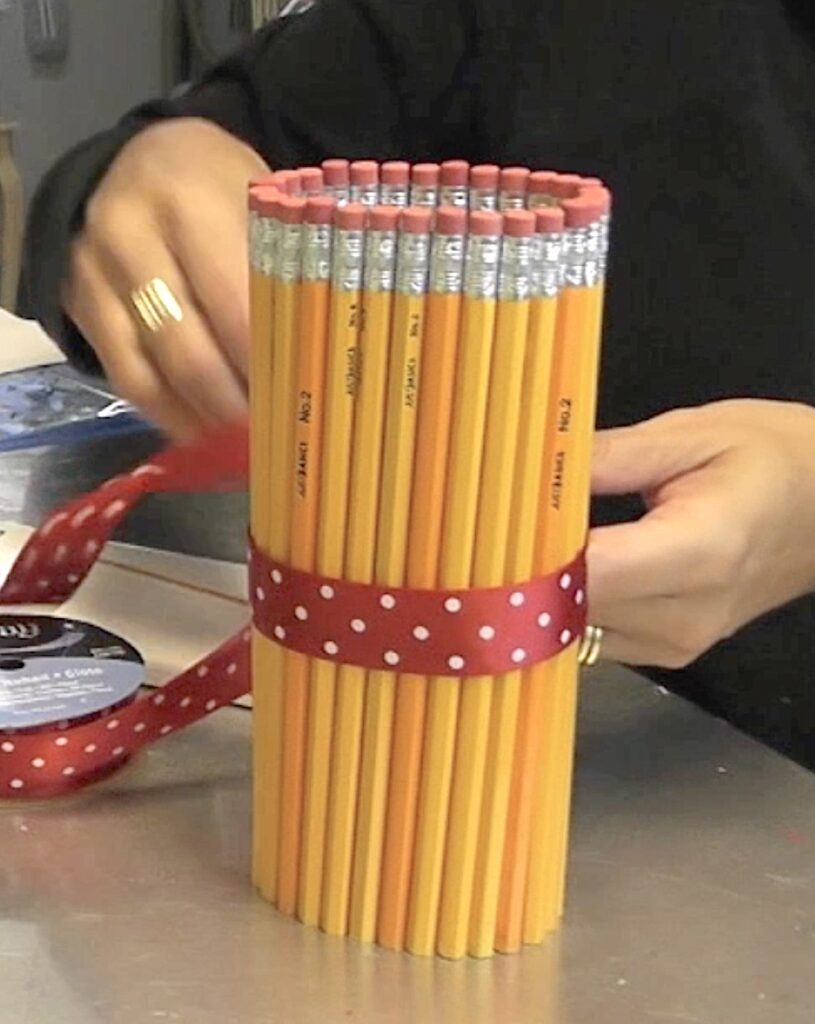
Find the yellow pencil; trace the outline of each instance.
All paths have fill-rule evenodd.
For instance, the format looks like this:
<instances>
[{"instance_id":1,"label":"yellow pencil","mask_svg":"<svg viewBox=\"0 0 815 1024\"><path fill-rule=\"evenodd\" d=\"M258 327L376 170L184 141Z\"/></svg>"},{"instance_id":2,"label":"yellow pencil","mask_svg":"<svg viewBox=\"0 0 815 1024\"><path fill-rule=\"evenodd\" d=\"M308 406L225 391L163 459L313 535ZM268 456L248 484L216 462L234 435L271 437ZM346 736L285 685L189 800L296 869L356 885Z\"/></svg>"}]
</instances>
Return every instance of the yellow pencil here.
<instances>
[{"instance_id":1,"label":"yellow pencil","mask_svg":"<svg viewBox=\"0 0 815 1024\"><path fill-rule=\"evenodd\" d=\"M324 400L325 361L327 341L332 220L336 201L327 196L317 196L307 200L303 231L303 268L300 300L296 360L297 364L297 412L294 431L290 564L297 570L312 571L314 567L321 459L321 435ZM285 685L283 723L283 762L281 786L281 827L277 906L282 912L291 915L296 912L299 868L305 762L305 749L310 661L305 655L288 650L285 661Z\"/></svg>"},{"instance_id":2,"label":"yellow pencil","mask_svg":"<svg viewBox=\"0 0 815 1024\"><path fill-rule=\"evenodd\" d=\"M499 180L498 207L503 212L510 210L524 209L526 205L528 183L531 173L528 167L506 167L501 170Z\"/></svg>"},{"instance_id":3,"label":"yellow pencil","mask_svg":"<svg viewBox=\"0 0 815 1024\"><path fill-rule=\"evenodd\" d=\"M317 167L301 167L298 172L299 174L302 194L308 198L317 198L322 196L324 187L324 181L322 168Z\"/></svg>"},{"instance_id":4,"label":"yellow pencil","mask_svg":"<svg viewBox=\"0 0 815 1024\"><path fill-rule=\"evenodd\" d=\"M498 188L500 176L500 170L498 166L491 164L482 164L471 167L469 173L469 209L475 211L496 211L498 206Z\"/></svg>"},{"instance_id":5,"label":"yellow pencil","mask_svg":"<svg viewBox=\"0 0 815 1024\"><path fill-rule=\"evenodd\" d=\"M534 553L540 507L542 503L541 486L548 414L557 303L560 286L560 254L564 217L560 208L543 206L536 211L536 261L538 268L531 312L521 416L524 439L519 442L510 548L507 565L508 579L520 581L535 576ZM540 750L536 739L540 736L543 688L531 685L532 674L525 671L522 675L509 810L503 856L495 948L502 952L516 952L521 945L534 779Z\"/></svg>"},{"instance_id":6,"label":"yellow pencil","mask_svg":"<svg viewBox=\"0 0 815 1024\"><path fill-rule=\"evenodd\" d=\"M432 245L422 356L415 458L412 487L406 576L408 587L430 589L437 585L456 359L460 319L467 217L465 209L438 208ZM397 683L379 902L378 941L390 949L402 949L404 945L413 856L426 701L427 679L421 676L401 674ZM467 165L462 168L466 183Z\"/></svg>"},{"instance_id":7,"label":"yellow pencil","mask_svg":"<svg viewBox=\"0 0 815 1024\"><path fill-rule=\"evenodd\" d=\"M350 198L350 165L348 160L331 158L323 161L321 165L325 193L335 198L339 206L347 205Z\"/></svg>"},{"instance_id":8,"label":"yellow pencil","mask_svg":"<svg viewBox=\"0 0 815 1024\"><path fill-rule=\"evenodd\" d=\"M265 551L267 545L270 487L268 455L269 449L269 420L272 359L272 325L274 290L274 264L277 223L275 205L280 193L270 185L259 185L250 189L250 298L251 340L249 384L250 394L250 452L251 474L250 499L250 529L254 542ZM274 891L266 856L269 812L268 787L264 785L264 760L268 733L273 724L266 699L272 643L257 630L252 631L253 720L254 742L253 747L253 846L252 869L254 883L261 891Z\"/></svg>"},{"instance_id":9,"label":"yellow pencil","mask_svg":"<svg viewBox=\"0 0 815 1024\"><path fill-rule=\"evenodd\" d=\"M553 171L540 170L532 172L527 181L527 191L526 202L529 209L537 212L540 208L557 206L557 200L553 193L553 184L558 178L558 174Z\"/></svg>"},{"instance_id":10,"label":"yellow pencil","mask_svg":"<svg viewBox=\"0 0 815 1024\"><path fill-rule=\"evenodd\" d=\"M591 294L586 282L585 269L588 227L568 225L564 237L565 281L558 308L552 406L545 476L547 502L538 546L540 573L553 572L575 557L575 527L584 509L579 490L580 485L578 433L586 417L582 392L584 349L591 316ZM523 938L528 943L540 943L547 931L556 926L558 914L552 900L552 874L559 862L564 804L568 806L572 767L571 747L577 674L577 645L570 636L565 650L559 656L532 669L532 685L544 687L544 712L534 810L532 819Z\"/></svg>"},{"instance_id":11,"label":"yellow pencil","mask_svg":"<svg viewBox=\"0 0 815 1024\"><path fill-rule=\"evenodd\" d=\"M350 203L360 203L365 206L371 207L379 203L379 166L377 162L372 160L358 160L351 162L349 168L349 187Z\"/></svg>"},{"instance_id":12,"label":"yellow pencil","mask_svg":"<svg viewBox=\"0 0 815 1024\"><path fill-rule=\"evenodd\" d=\"M399 245L391 336L383 462L376 540L375 580L380 585L397 587L404 585L413 462L430 245L431 210L408 208L399 213ZM365 702L365 716L351 910L350 934L363 941L373 941L375 934L393 715L395 672L385 670L369 672ZM389 666L398 666L398 653L385 650L382 661Z\"/></svg>"},{"instance_id":13,"label":"yellow pencil","mask_svg":"<svg viewBox=\"0 0 815 1024\"><path fill-rule=\"evenodd\" d=\"M416 163L411 167L410 206L422 206L437 207L439 198L440 165L435 163Z\"/></svg>"},{"instance_id":14,"label":"yellow pencil","mask_svg":"<svg viewBox=\"0 0 815 1024\"><path fill-rule=\"evenodd\" d=\"M544 418L533 413L530 421L521 420L521 412L531 411L522 402L531 303L534 283L535 215L523 209L505 213L498 310L473 579L474 587L526 580L530 575L536 505L533 481L526 476L529 445L543 441L529 430ZM456 772L462 776L465 828L451 827L451 838L470 835L469 848L464 842L451 870L452 878L460 878L449 929L449 955L462 956L466 946L472 956L485 957L494 953L500 879L505 840L521 684L520 670L497 678L467 680L459 727L459 746ZM520 643L513 653L513 662L522 667L528 656ZM529 534L528 550L517 548L523 531ZM515 186L515 178L506 176L506 190ZM485 756L483 774L478 762Z\"/></svg>"},{"instance_id":15,"label":"yellow pencil","mask_svg":"<svg viewBox=\"0 0 815 1024\"><path fill-rule=\"evenodd\" d=\"M322 448L323 452L318 529L316 568L321 575L338 578L342 575L344 555L353 417L359 377L358 356L358 338L366 209L357 204L350 204L336 210L332 266L332 275ZM306 785L304 801L298 905L298 914L305 923L319 924L322 892L326 814L336 675L336 666L331 660L331 650L327 650L325 659L315 660L312 666L306 757ZM332 592L326 588L323 594L325 600L333 599Z\"/></svg>"},{"instance_id":16,"label":"yellow pencil","mask_svg":"<svg viewBox=\"0 0 815 1024\"><path fill-rule=\"evenodd\" d=\"M387 161L380 166L380 204L385 205L391 205L399 207L408 206L410 173L410 164L404 161Z\"/></svg>"},{"instance_id":17,"label":"yellow pencil","mask_svg":"<svg viewBox=\"0 0 815 1024\"><path fill-rule=\"evenodd\" d=\"M466 210L469 204L469 179L470 167L466 160L449 160L442 163L440 167L439 188L439 207L460 207Z\"/></svg>"},{"instance_id":18,"label":"yellow pencil","mask_svg":"<svg viewBox=\"0 0 815 1024\"><path fill-rule=\"evenodd\" d=\"M344 578L359 583L372 583L373 577L391 318L396 260L396 226L400 211L394 207L371 209L366 237L360 339L360 381L354 422L349 499L349 514L344 563ZM341 665L338 674L327 825L326 858L321 920L324 931L341 936L347 929L354 831L358 789L363 707L367 672L357 666ZM351 165L352 183L355 165Z\"/></svg>"},{"instance_id":19,"label":"yellow pencil","mask_svg":"<svg viewBox=\"0 0 815 1024\"><path fill-rule=\"evenodd\" d=\"M281 194L276 206L279 223L276 263L273 325L268 458L270 495L265 549L271 558L278 561L287 561L289 556L289 534L291 518L291 493L288 485L293 473L293 434L295 414L295 375L294 340L296 335L298 290L301 267L302 222L306 200ZM267 815L261 840L263 846L259 880L262 893L270 900L276 900L279 857L281 776L282 770L282 732L285 650L274 642L268 649L267 674L257 682L264 692L262 709L255 709L255 720L262 733L255 738L263 771L257 783L267 791L264 797Z\"/></svg>"},{"instance_id":20,"label":"yellow pencil","mask_svg":"<svg viewBox=\"0 0 815 1024\"><path fill-rule=\"evenodd\" d=\"M441 588L456 589L470 587L473 549L496 308L496 295L502 219L498 213L478 210L470 215L463 309L447 486L439 581ZM406 948L415 954L430 955L435 949L451 782L461 682L456 677L435 677L430 682L417 826L416 847ZM456 614L453 601L450 614Z\"/></svg>"},{"instance_id":21,"label":"yellow pencil","mask_svg":"<svg viewBox=\"0 0 815 1024\"><path fill-rule=\"evenodd\" d=\"M499 297L491 366L471 582L477 589L501 585L504 579L522 380L527 333L531 276L531 239L534 232L534 215L526 211L513 211L505 216L499 280ZM490 850L501 850L499 839L491 833L493 822L485 821L481 830L482 805L486 816L500 815L498 789L502 787L504 775L508 785L511 748L503 735L490 737L490 712L493 696L493 676L468 677L462 684L439 923L437 951L445 957L460 958L467 950L480 830L488 849L483 851L479 881L483 884L489 872ZM483 956L481 939L491 894L481 891L475 919L474 948ZM489 791L485 796L485 770L490 739L496 763L492 766ZM494 826L503 838L503 823L496 819ZM511 707L507 706L499 718L511 717ZM519 665L525 655L518 647ZM506 704L502 694L496 699Z\"/></svg>"},{"instance_id":22,"label":"yellow pencil","mask_svg":"<svg viewBox=\"0 0 815 1024\"><path fill-rule=\"evenodd\" d=\"M580 198L563 202L567 225L575 230L586 229L586 252L584 266L584 282L589 296L585 332L581 347L579 378L579 415L575 433L576 502L569 526L567 544L575 555L584 545L589 523L591 457L596 409L601 336L610 195L603 187L581 190ZM571 784L562 786L553 829L556 842L548 883L550 919L557 920L563 915L570 811ZM562 678L557 683L563 687L564 726L561 736L560 759L570 770L573 756L579 674L572 665L561 661Z\"/></svg>"}]
</instances>

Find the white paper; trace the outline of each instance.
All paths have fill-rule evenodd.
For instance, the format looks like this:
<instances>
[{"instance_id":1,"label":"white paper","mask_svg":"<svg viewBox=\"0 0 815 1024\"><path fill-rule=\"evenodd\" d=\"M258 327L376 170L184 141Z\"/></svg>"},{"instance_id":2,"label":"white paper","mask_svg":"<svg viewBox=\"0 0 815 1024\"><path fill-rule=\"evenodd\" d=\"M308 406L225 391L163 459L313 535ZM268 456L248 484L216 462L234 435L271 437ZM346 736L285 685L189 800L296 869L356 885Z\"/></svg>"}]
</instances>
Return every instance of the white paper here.
<instances>
[{"instance_id":1,"label":"white paper","mask_svg":"<svg viewBox=\"0 0 815 1024\"><path fill-rule=\"evenodd\" d=\"M248 622L250 614L246 601L246 567L237 564L110 543L78 593L57 609L40 607L27 609L43 614L67 615L98 625L125 638L139 650L146 662L148 685L159 685L202 658ZM4 577L31 531L28 527L3 522L0 526L0 581ZM243 706L252 706L249 697L234 702Z\"/></svg>"},{"instance_id":2,"label":"white paper","mask_svg":"<svg viewBox=\"0 0 815 1024\"><path fill-rule=\"evenodd\" d=\"M65 362L65 358L54 342L50 339L36 322L20 319L0 307L0 373L6 373Z\"/></svg>"}]
</instances>

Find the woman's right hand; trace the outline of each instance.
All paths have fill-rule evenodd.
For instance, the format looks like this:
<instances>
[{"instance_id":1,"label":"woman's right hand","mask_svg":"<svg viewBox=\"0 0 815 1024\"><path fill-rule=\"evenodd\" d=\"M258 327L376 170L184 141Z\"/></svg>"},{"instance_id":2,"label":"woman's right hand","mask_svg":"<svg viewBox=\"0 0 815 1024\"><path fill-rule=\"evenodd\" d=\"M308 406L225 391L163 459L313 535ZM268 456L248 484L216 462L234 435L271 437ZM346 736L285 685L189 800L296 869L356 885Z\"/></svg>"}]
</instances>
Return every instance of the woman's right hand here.
<instances>
[{"instance_id":1,"label":"woman's right hand","mask_svg":"<svg viewBox=\"0 0 815 1024\"><path fill-rule=\"evenodd\" d=\"M176 439L190 438L208 424L233 420L246 414L246 386L249 339L246 194L248 180L268 170L262 159L248 146L210 122L194 118L159 122L143 130L122 149L88 202L84 225L72 246L69 278L64 286L63 307L96 352L115 390ZM153 333L139 321L130 299L131 292L156 278L164 280L180 304L182 320L167 320Z\"/></svg>"}]
</instances>

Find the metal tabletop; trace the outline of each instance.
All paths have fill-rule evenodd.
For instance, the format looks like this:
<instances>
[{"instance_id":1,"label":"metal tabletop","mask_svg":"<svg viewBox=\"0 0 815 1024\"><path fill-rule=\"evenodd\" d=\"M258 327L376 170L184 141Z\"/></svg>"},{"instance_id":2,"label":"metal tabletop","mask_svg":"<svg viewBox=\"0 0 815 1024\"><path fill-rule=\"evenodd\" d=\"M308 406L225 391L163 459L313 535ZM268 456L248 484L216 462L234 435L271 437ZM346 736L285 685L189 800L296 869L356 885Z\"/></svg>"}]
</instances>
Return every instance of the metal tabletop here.
<instances>
[{"instance_id":1,"label":"metal tabletop","mask_svg":"<svg viewBox=\"0 0 815 1024\"><path fill-rule=\"evenodd\" d=\"M157 746L104 787L60 803L0 806L0 1019L5 1024L265 1024L357 1021L543 1024L671 1024L811 1024L815 1014L815 785L813 776L682 701L621 670L605 670L586 682L581 719L568 911L563 931L545 947L487 961L446 962L386 952L327 936L284 918L252 892L248 879L250 838L249 712L230 708Z\"/></svg>"},{"instance_id":2,"label":"metal tabletop","mask_svg":"<svg viewBox=\"0 0 815 1024\"><path fill-rule=\"evenodd\" d=\"M621 669L603 667L585 680L581 712L568 907L564 928L545 947L487 961L424 960L332 938L282 917L253 893L248 879L250 841L249 712L230 708L162 742L102 786L67 800L36 805L0 804L0 1024L265 1024L358 1021L537 1024L808 1024L815 1020L815 776L691 705ZM35 477L59 491L54 474L20 456L0 462L0 495L7 516L18 497L20 518L36 518L37 502L50 506L64 493L36 497ZM143 539L172 538L171 518L188 523L187 549L203 554L200 529L218 530L222 551L233 525L188 504L155 506L142 523ZM53 457L70 472L70 454ZM74 488L93 484L73 475ZM96 463L100 477L111 467ZM242 546L241 523L233 531Z\"/></svg>"}]
</instances>

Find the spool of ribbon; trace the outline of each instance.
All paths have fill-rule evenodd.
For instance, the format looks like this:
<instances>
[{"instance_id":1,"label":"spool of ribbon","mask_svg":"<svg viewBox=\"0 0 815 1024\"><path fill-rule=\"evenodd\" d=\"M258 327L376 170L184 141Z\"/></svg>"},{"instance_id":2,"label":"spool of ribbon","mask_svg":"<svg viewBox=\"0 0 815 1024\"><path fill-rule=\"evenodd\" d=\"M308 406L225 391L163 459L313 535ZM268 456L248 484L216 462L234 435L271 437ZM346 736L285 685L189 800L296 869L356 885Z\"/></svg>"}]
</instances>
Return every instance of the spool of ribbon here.
<instances>
[{"instance_id":1,"label":"spool of ribbon","mask_svg":"<svg viewBox=\"0 0 815 1024\"><path fill-rule=\"evenodd\" d=\"M449 592L388 589L313 576L274 562L253 546L250 551L251 591L255 628L284 646L316 658L330 658L371 669L388 668L425 675L498 675L551 657L581 636L586 620L584 555L555 574L511 587ZM0 736L0 798L42 798L68 793L103 777L147 745L193 723L249 692L249 626L150 695L77 724ZM175 446L54 513L28 540L0 589L0 605L60 604L70 597L86 577L116 527L146 494L241 489L247 480L248 440L245 425L215 432L191 445Z\"/></svg>"}]
</instances>

